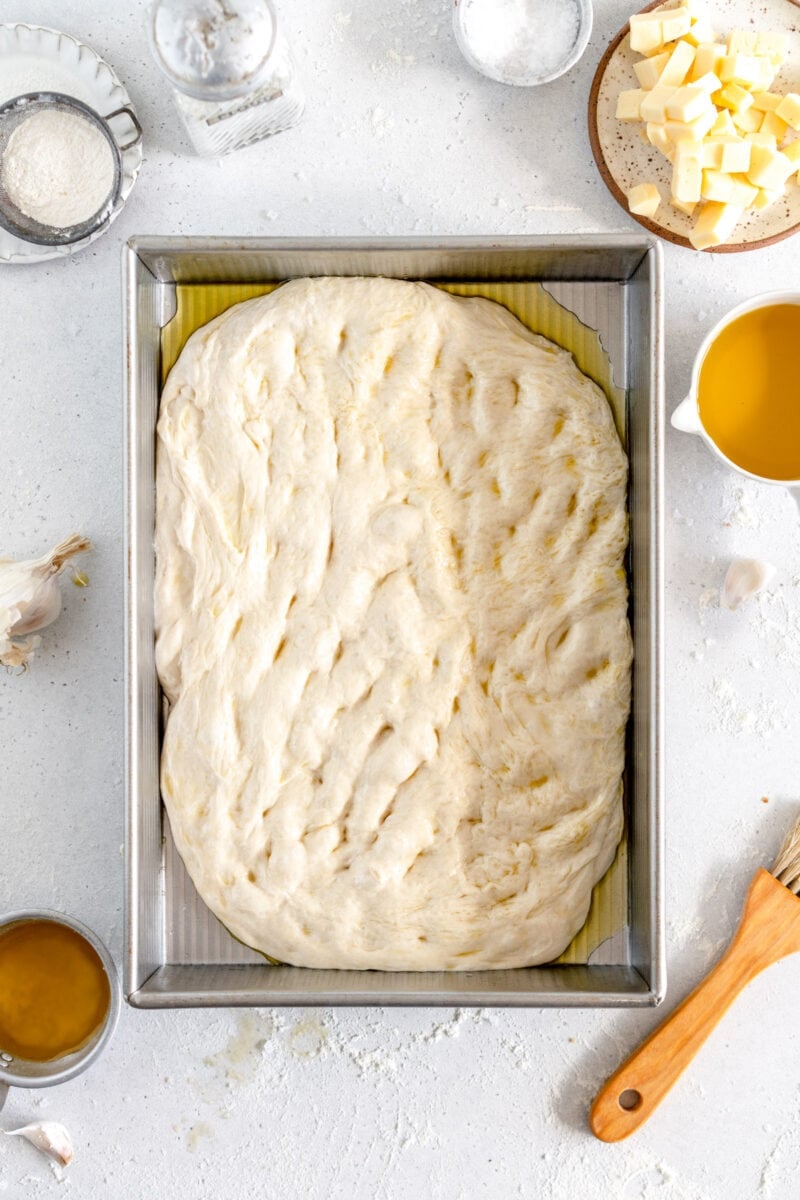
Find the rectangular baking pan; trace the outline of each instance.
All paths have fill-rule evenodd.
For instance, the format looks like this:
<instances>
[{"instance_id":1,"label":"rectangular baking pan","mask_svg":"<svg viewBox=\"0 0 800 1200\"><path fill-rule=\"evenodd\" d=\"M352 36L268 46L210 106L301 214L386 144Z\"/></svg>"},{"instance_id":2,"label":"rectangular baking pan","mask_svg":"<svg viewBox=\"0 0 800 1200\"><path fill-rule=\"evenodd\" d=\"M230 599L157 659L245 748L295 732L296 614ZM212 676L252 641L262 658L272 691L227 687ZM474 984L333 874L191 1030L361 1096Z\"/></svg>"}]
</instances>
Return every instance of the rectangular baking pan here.
<instances>
[{"instance_id":1,"label":"rectangular baking pan","mask_svg":"<svg viewBox=\"0 0 800 1200\"><path fill-rule=\"evenodd\" d=\"M662 802L662 442L663 438L661 256L658 244L642 234L558 237L294 240L138 237L124 247L126 307L126 915L125 994L134 1008L228 1005L641 1006L658 1004L665 988ZM158 789L163 706L154 663L153 586L154 582L155 432L161 381L161 332L176 310L176 284L264 283L314 275L380 275L440 282L537 281L599 335L624 398L630 469L629 489L631 614L635 651L625 787L627 834L627 911L622 928L583 963L480 972L399 973L320 970L271 965L233 940L199 899L174 847Z\"/></svg>"}]
</instances>

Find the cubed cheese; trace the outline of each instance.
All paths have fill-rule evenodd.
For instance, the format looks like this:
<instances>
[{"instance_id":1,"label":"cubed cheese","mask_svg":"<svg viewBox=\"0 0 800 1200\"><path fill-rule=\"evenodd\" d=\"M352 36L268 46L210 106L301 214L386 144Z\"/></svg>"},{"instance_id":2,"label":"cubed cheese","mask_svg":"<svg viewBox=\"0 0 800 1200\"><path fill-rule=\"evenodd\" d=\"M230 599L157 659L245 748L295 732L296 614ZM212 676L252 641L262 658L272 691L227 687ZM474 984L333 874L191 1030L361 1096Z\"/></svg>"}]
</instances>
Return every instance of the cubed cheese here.
<instances>
[{"instance_id":1,"label":"cubed cheese","mask_svg":"<svg viewBox=\"0 0 800 1200\"><path fill-rule=\"evenodd\" d=\"M665 51L650 58L644 58L634 64L634 70L641 87L646 90L650 90L656 86L660 75L670 58L670 51Z\"/></svg>"},{"instance_id":2,"label":"cubed cheese","mask_svg":"<svg viewBox=\"0 0 800 1200\"><path fill-rule=\"evenodd\" d=\"M777 112L765 112L758 131L771 134L776 138L776 142L780 143L785 139L789 127L786 121L781 119Z\"/></svg>"},{"instance_id":3,"label":"cubed cheese","mask_svg":"<svg viewBox=\"0 0 800 1200\"><path fill-rule=\"evenodd\" d=\"M642 101L647 93L642 89L630 89L621 91L617 99L616 114L616 119L626 121L638 121L640 117L640 110Z\"/></svg>"},{"instance_id":4,"label":"cubed cheese","mask_svg":"<svg viewBox=\"0 0 800 1200\"><path fill-rule=\"evenodd\" d=\"M676 89L671 96L666 99L665 106L666 114L669 119L684 122L690 122L703 115L712 107L710 98L707 92L693 85L686 85Z\"/></svg>"},{"instance_id":5,"label":"cubed cheese","mask_svg":"<svg viewBox=\"0 0 800 1200\"><path fill-rule=\"evenodd\" d=\"M671 53L658 81L659 85L678 87L683 84L689 73L695 57L695 50L690 44L684 41L678 41Z\"/></svg>"},{"instance_id":6,"label":"cubed cheese","mask_svg":"<svg viewBox=\"0 0 800 1200\"><path fill-rule=\"evenodd\" d=\"M790 126L794 130L800 130L800 96L796 93L788 93L781 101L775 111L776 115Z\"/></svg>"},{"instance_id":7,"label":"cubed cheese","mask_svg":"<svg viewBox=\"0 0 800 1200\"><path fill-rule=\"evenodd\" d=\"M731 201L736 184L729 174L709 169L702 172L701 198L705 200L725 203Z\"/></svg>"},{"instance_id":8,"label":"cubed cheese","mask_svg":"<svg viewBox=\"0 0 800 1200\"><path fill-rule=\"evenodd\" d=\"M751 143L741 139L734 141L720 143L721 149L721 160L718 168L724 172L735 173L746 173L750 167L751 149Z\"/></svg>"},{"instance_id":9,"label":"cubed cheese","mask_svg":"<svg viewBox=\"0 0 800 1200\"><path fill-rule=\"evenodd\" d=\"M672 198L688 203L698 202L701 198L702 182L702 164L700 147L690 146L686 144L679 144L676 150L671 186Z\"/></svg>"},{"instance_id":10,"label":"cubed cheese","mask_svg":"<svg viewBox=\"0 0 800 1200\"><path fill-rule=\"evenodd\" d=\"M753 94L753 106L756 110L765 112L776 110L784 98L779 94L767 91Z\"/></svg>"},{"instance_id":11,"label":"cubed cheese","mask_svg":"<svg viewBox=\"0 0 800 1200\"><path fill-rule=\"evenodd\" d=\"M708 249L728 241L743 211L735 205L710 202L704 205L696 222L689 235L692 245L697 249Z\"/></svg>"},{"instance_id":12,"label":"cubed cheese","mask_svg":"<svg viewBox=\"0 0 800 1200\"><path fill-rule=\"evenodd\" d=\"M751 162L747 175L749 182L759 188L770 190L776 190L783 187L787 178L795 168L789 158L780 151L753 144L751 148Z\"/></svg>"},{"instance_id":13,"label":"cubed cheese","mask_svg":"<svg viewBox=\"0 0 800 1200\"><path fill-rule=\"evenodd\" d=\"M730 110L735 113L744 112L753 105L753 97L746 89L735 83L726 83L715 97L715 105Z\"/></svg>"},{"instance_id":14,"label":"cubed cheese","mask_svg":"<svg viewBox=\"0 0 800 1200\"><path fill-rule=\"evenodd\" d=\"M715 72L716 67L721 58L725 56L725 48L723 44L703 43L697 47L694 61L690 75L690 81L694 81L709 72Z\"/></svg>"},{"instance_id":15,"label":"cubed cheese","mask_svg":"<svg viewBox=\"0 0 800 1200\"><path fill-rule=\"evenodd\" d=\"M641 119L646 122L653 122L664 123L667 117L666 108L667 103L674 94L675 89L657 86L645 95L640 106Z\"/></svg>"},{"instance_id":16,"label":"cubed cheese","mask_svg":"<svg viewBox=\"0 0 800 1200\"><path fill-rule=\"evenodd\" d=\"M628 193L628 205L631 213L651 218L655 215L660 203L660 194L657 187L651 183L643 183L632 188Z\"/></svg>"}]
</instances>

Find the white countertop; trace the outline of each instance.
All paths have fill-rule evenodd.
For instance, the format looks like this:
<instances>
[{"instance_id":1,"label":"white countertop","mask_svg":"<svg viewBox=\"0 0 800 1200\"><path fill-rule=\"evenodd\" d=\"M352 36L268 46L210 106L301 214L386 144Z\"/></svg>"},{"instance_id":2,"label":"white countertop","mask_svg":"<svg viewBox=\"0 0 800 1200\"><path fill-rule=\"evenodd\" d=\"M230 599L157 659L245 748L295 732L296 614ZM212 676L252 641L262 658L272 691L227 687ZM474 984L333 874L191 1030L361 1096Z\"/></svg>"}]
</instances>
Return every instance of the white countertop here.
<instances>
[{"instance_id":1,"label":"white countertop","mask_svg":"<svg viewBox=\"0 0 800 1200\"><path fill-rule=\"evenodd\" d=\"M627 1143L606 1147L586 1131L587 1104L607 1075L706 970L732 932L752 868L771 857L800 800L796 717L800 655L800 523L788 494L732 476L697 442L667 433L667 820L669 993L662 1011L220 1010L153 1014L125 1009L113 1046L87 1075L54 1090L11 1093L0 1122L5 1128L45 1117L65 1122L74 1137L77 1158L61 1180L29 1144L0 1138L0 1198L32 1197L305 1200L612 1197L622 1200L746 1200L794 1196L800 1160L800 958L784 961L753 983L649 1125ZM298 0L280 5L308 87L308 112L301 127L219 162L189 158L168 91L148 56L144 0L116 5L95 0L5 0L2 20L31 20L77 34L106 56L126 82L145 128L145 164L128 208L106 236L74 260L0 270L0 447L0 551L27 558L75 529L92 537L88 590L65 585L66 609L25 676L0 676L0 912L25 906L61 908L91 925L120 958L122 939L122 404L120 246L132 234L380 235L562 233L637 229L609 196L595 171L584 128L588 85L602 49L633 8L623 0L597 0L594 35L583 61L567 78L539 90L512 90L481 79L462 62L451 35L448 0ZM693 354L703 333L727 308L757 291L792 287L800 267L800 241L749 254L702 257L665 245L667 410L687 389ZM719 610L716 594L728 561L735 555L761 555L779 568L769 593L733 614Z\"/></svg>"}]
</instances>

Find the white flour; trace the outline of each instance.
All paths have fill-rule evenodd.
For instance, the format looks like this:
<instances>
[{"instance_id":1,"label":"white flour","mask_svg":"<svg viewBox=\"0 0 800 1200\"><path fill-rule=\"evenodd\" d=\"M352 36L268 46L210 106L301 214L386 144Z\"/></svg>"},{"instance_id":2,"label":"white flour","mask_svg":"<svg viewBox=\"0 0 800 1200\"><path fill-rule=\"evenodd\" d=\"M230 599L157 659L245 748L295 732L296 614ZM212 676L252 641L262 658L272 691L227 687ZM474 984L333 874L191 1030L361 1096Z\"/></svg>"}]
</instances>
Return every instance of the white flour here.
<instances>
[{"instance_id":1,"label":"white flour","mask_svg":"<svg viewBox=\"0 0 800 1200\"><path fill-rule=\"evenodd\" d=\"M565 62L578 37L580 16L577 0L466 0L463 15L463 30L475 59L496 75L502 75L510 80L523 78L530 75L549 75Z\"/></svg>"},{"instance_id":2,"label":"white flour","mask_svg":"<svg viewBox=\"0 0 800 1200\"><path fill-rule=\"evenodd\" d=\"M1 180L9 198L25 215L48 227L65 228L82 223L99 211L108 199L114 183L115 167L113 152L102 132L77 113L46 109L33 113L18 125L10 137L2 162Z\"/></svg>"}]
</instances>

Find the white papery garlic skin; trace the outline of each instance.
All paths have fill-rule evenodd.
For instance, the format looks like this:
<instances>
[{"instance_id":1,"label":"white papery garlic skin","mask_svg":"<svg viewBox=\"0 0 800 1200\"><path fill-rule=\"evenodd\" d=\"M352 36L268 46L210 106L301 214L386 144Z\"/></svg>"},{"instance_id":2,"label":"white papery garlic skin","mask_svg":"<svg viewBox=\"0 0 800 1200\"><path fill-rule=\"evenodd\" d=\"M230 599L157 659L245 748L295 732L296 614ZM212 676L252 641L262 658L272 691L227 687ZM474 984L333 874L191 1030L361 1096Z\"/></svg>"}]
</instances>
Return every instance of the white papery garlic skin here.
<instances>
[{"instance_id":1,"label":"white papery garlic skin","mask_svg":"<svg viewBox=\"0 0 800 1200\"><path fill-rule=\"evenodd\" d=\"M68 1131L61 1123L46 1121L27 1125L18 1129L2 1131L8 1136L22 1136L59 1165L65 1167L69 1165L74 1156L73 1145Z\"/></svg>"},{"instance_id":2,"label":"white papery garlic skin","mask_svg":"<svg viewBox=\"0 0 800 1200\"><path fill-rule=\"evenodd\" d=\"M0 664L10 667L26 667L40 639L31 635L53 622L61 611L61 593L57 577L67 561L76 555L91 548L90 542L80 535L75 534L58 544L49 554L37 559L20 562L0 558Z\"/></svg>"},{"instance_id":3,"label":"white papery garlic skin","mask_svg":"<svg viewBox=\"0 0 800 1200\"><path fill-rule=\"evenodd\" d=\"M721 602L722 606L734 611L745 601L767 586L776 573L776 569L772 564L755 559L737 559L732 561L728 569L722 589Z\"/></svg>"}]
</instances>

